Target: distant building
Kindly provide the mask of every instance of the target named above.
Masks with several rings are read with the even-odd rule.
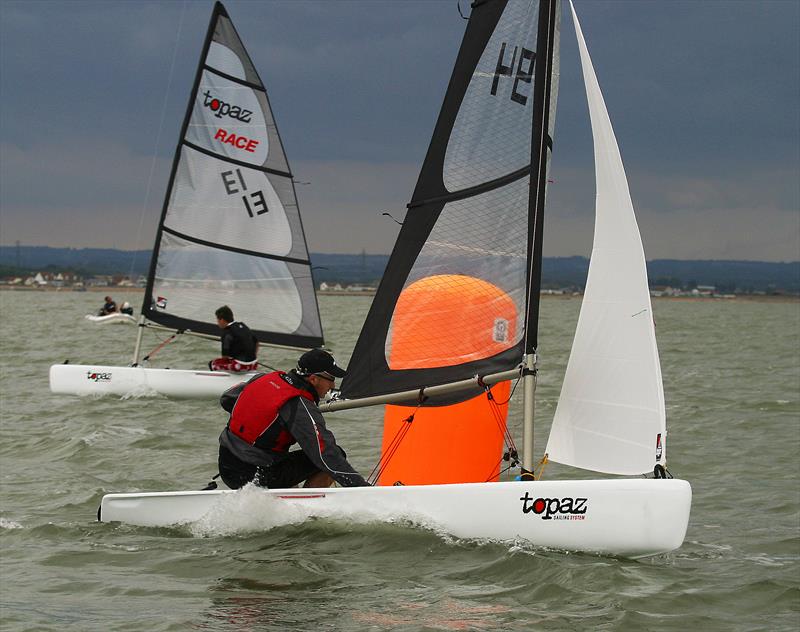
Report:
[[[331,285],[325,282],[321,282],[319,287],[320,291],[343,291],[343,288],[340,283],[338,283]]]

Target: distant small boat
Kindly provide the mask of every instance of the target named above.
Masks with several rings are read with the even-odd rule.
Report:
[[[119,312],[103,315],[93,315],[89,314],[85,315],[85,319],[96,324],[136,324],[136,318],[131,315]]]

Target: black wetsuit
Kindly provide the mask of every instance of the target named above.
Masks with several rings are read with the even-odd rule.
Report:
[[[99,315],[106,315],[117,312],[117,306],[114,301],[106,302],[100,311]]]
[[[253,362],[256,358],[257,348],[257,340],[248,327],[242,322],[234,321],[226,327],[221,336],[222,356],[229,357],[245,363]]]

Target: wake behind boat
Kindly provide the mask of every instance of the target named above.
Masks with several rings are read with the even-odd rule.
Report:
[[[356,521],[407,519],[458,537],[529,542],[552,548],[637,557],[674,550],[684,541],[693,496],[689,482],[673,479],[666,467],[666,412],[643,249],[617,144],[573,7],[572,14],[579,47],[595,145],[596,205],[595,239],[584,300],[561,395],[545,453],[536,469],[533,448],[534,397],[540,345],[538,325],[546,182],[552,147],[558,71],[559,0],[489,0],[474,4],[437,125],[393,253],[358,340],[341,389],[343,400],[319,407],[327,412],[385,403],[405,407],[406,415],[395,436],[384,436],[384,449],[375,479],[381,486],[337,489],[271,490],[247,488],[233,492],[182,492],[111,494],[103,498],[98,518],[153,527],[204,520],[215,512],[235,509],[247,493],[274,500],[276,512],[301,508],[307,516],[334,516]],[[501,414],[490,420],[478,415],[446,420],[441,411],[482,395],[495,407],[494,385],[516,378],[523,383],[523,424],[522,450],[517,449]],[[541,480],[549,460],[596,472],[637,477],[600,480]],[[431,459],[476,460],[488,449],[494,467],[479,477],[430,467]],[[484,440],[461,449],[460,437],[473,437],[478,424],[494,424],[507,443],[503,452]],[[431,455],[427,461],[414,458],[422,448],[414,439],[421,423]],[[511,472],[519,466],[519,480],[495,482],[502,467]],[[406,339],[407,330],[426,333]]]
[[[305,349],[324,344],[310,261],[292,177],[264,86],[223,5],[215,4],[175,154],[149,270],[132,364],[126,367],[97,364],[59,364],[50,367],[50,388],[53,393],[106,395],[159,394],[175,397],[217,397],[231,385],[248,378],[251,374],[210,375],[210,371],[156,369],[145,366],[153,351],[140,358],[143,332],[149,326],[218,340],[220,331],[212,318],[219,305],[229,305],[238,319],[248,324],[259,343]]]

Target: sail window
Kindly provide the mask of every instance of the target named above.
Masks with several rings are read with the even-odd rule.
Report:
[[[385,349],[387,364],[392,368],[427,368],[464,363],[488,357],[514,346],[521,340],[525,297],[527,233],[518,228],[527,222],[527,209],[529,178],[524,177],[509,184],[479,195],[446,204],[408,276],[393,316]],[[449,345],[436,345],[436,337],[449,338],[448,331],[476,332],[474,340],[465,335],[463,353]],[[412,333],[413,340],[398,343],[397,328]],[[473,323],[477,320],[483,323],[482,333],[478,333]],[[399,357],[415,358],[413,365]],[[403,351],[393,350],[399,343]],[[413,304],[413,310],[403,303]]]
[[[536,50],[538,3],[511,1],[507,5],[499,22],[483,52],[473,74],[462,102],[448,143],[444,161],[443,180],[447,189],[452,192],[491,181],[530,165],[533,70]]]

